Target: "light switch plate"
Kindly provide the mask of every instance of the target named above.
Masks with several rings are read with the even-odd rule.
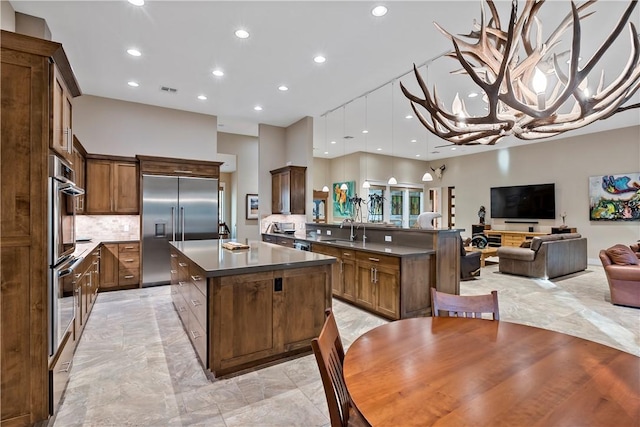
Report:
[[[326,234],[329,235],[331,235],[331,230],[326,230]]]
[[[388,235],[385,235],[385,242],[392,242],[392,236]]]
[[[321,235],[322,234],[322,230],[318,229],[317,231],[317,235]]]

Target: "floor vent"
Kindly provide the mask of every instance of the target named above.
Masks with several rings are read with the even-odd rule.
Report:
[[[163,91],[169,93],[176,93],[177,91],[177,89],[169,87],[163,86],[161,87],[161,91]]]

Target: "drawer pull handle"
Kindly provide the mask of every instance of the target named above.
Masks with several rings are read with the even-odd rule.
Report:
[[[125,262],[129,263],[134,262],[134,259],[128,259],[124,260]]]
[[[196,275],[195,276],[193,275],[192,274],[191,279],[194,281],[200,281],[202,280],[200,276]]]
[[[178,283],[179,287],[183,287],[184,286],[184,282],[180,281]]]
[[[188,267],[188,264],[181,262],[179,262],[179,266],[182,267]]]
[[[61,368],[59,371],[60,372],[69,372],[71,365],[72,362],[71,361],[67,361],[67,362],[62,363]]]
[[[125,246],[124,249],[134,249],[134,246]]]
[[[99,263],[99,261],[95,261],[94,260],[93,265],[98,265]]]
[[[202,336],[201,335],[194,331],[190,331],[192,336],[194,340],[197,339],[198,339]]]
[[[196,307],[200,305],[202,304],[200,302],[195,300],[191,300],[192,305],[195,307]]]
[[[76,278],[82,277],[80,276],[83,274],[80,273],[78,273],[73,276]]]
[[[343,256],[349,256],[352,254],[347,253],[343,253]]]
[[[381,261],[377,258],[370,257],[368,258],[370,261],[377,262]]]
[[[126,279],[130,279],[134,278],[134,275],[125,275],[124,278]]]
[[[177,270],[170,270],[170,273],[173,274],[177,274]]]
[[[100,254],[100,252],[98,251],[95,252],[91,255],[95,256],[99,256]]]

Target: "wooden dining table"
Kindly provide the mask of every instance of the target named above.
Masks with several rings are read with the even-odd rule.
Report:
[[[558,332],[502,321],[448,317],[428,317],[399,320],[380,326],[366,333],[353,342],[346,354],[343,369],[346,385],[355,406],[371,426],[501,426],[640,426],[640,358],[610,347]]]

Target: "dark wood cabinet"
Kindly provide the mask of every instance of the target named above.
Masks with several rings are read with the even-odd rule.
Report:
[[[91,154],[86,162],[86,212],[90,214],[137,214],[139,210],[139,186],[138,165],[136,161],[114,160],[95,158]]]
[[[121,243],[110,243],[102,245],[102,252],[100,274],[100,291],[106,291],[138,287],[140,279],[140,246],[139,242],[123,242]]]
[[[294,166],[285,167],[270,171],[272,175],[272,214],[305,214],[305,203],[306,167]]]
[[[551,234],[560,234],[573,233],[577,233],[577,228],[573,227],[551,227]]]
[[[86,151],[78,139],[74,135],[73,140],[72,167],[75,173],[75,182],[78,187],[85,189],[86,185]],[[76,213],[81,214],[85,213],[85,194],[74,197],[76,204]]]
[[[118,262],[118,243],[102,244],[101,264],[100,273],[100,280],[101,290],[112,290],[118,286],[119,265]]]
[[[2,113],[0,117],[1,150],[0,155],[2,207],[2,220],[0,224],[0,262],[2,266],[0,320],[0,423],[10,425],[32,425],[48,418],[50,405],[49,361],[47,347],[47,317],[49,297],[47,290],[47,182],[48,156],[52,147],[59,148],[64,158],[68,155],[69,146],[64,134],[54,135],[54,128],[61,132],[70,127],[70,112],[63,109],[70,108],[69,99],[81,93],[61,44],[11,32],[1,31],[0,77]],[[63,84],[66,91],[64,103],[55,89]]]
[[[71,162],[73,161],[72,119],[72,96],[60,71],[54,65],[53,69],[54,73],[53,84],[53,95],[52,99],[53,105],[53,130],[50,147],[55,153]]]
[[[216,162],[196,160],[171,158],[137,155],[140,167],[140,173],[145,174],[175,176],[186,176],[210,178],[219,178],[221,162]]]

